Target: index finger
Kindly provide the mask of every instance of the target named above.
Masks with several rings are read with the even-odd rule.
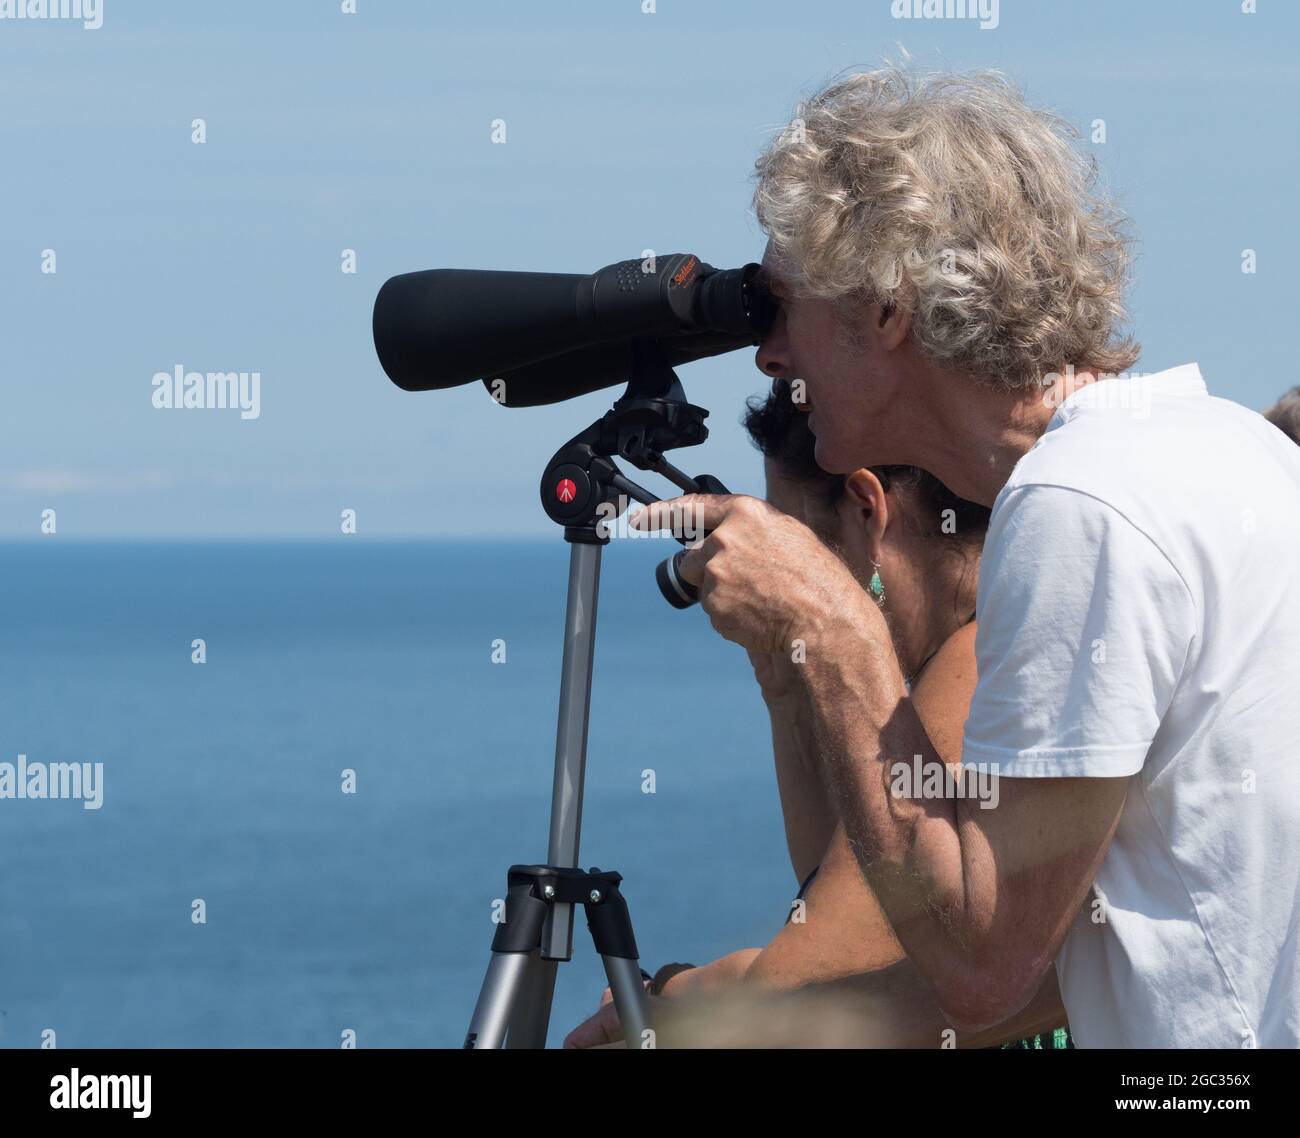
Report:
[[[706,532],[718,527],[733,507],[738,495],[688,494],[674,498],[661,500],[642,508],[628,520],[632,528],[649,532],[670,529],[674,536],[690,541],[703,537]]]

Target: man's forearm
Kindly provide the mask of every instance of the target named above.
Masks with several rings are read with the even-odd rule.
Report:
[[[1052,969],[1027,1007],[998,1025],[976,1032],[960,1032],[945,1016],[930,985],[908,959],[846,979],[785,990],[763,983],[708,985],[682,993],[686,998],[663,1001],[655,1010],[672,1046],[862,1047],[934,1049],[991,1047],[1062,1026],[1066,1021]]]
[[[1001,1023],[973,1032],[961,1032],[953,1026],[940,1007],[932,989],[909,959],[905,958],[894,965],[827,986],[828,990],[844,993],[849,1005],[856,1005],[871,1039],[871,1046],[913,1048],[988,1048],[1047,1032],[1066,1025],[1066,1016],[1057,985],[1055,969],[1049,970],[1033,999],[1019,1012]]]
[[[839,815],[862,871],[917,969],[939,987],[980,967],[966,936],[971,891],[967,888],[955,802],[947,797],[916,799],[890,793],[892,764],[910,764],[916,754],[927,764],[940,761],[909,699],[898,664],[888,643],[872,635],[870,623],[858,624],[856,613],[851,615],[810,644],[803,673],[814,731],[824,770],[835,792]]]

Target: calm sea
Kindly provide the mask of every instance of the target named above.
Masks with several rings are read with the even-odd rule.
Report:
[[[341,536],[331,543],[99,544],[56,538],[0,546],[0,763],[103,763],[102,808],[88,811],[77,801],[0,800],[0,1046],[35,1047],[51,1029],[59,1046],[337,1046],[348,1029],[362,1047],[459,1046],[478,991],[509,864],[545,860],[568,550],[564,543],[386,543]],[[743,651],[718,639],[699,610],[679,614],[658,597],[652,569],[676,544],[618,540],[604,552],[581,861],[623,872],[644,964],[706,960],[775,935],[795,887],[781,828],[766,718]],[[595,1006],[604,978],[580,918],[575,959],[560,968],[551,1044]],[[206,642],[206,664],[191,662],[193,640]],[[343,771],[355,771],[356,794],[342,793]],[[655,771],[656,794],[641,792],[646,769]],[[492,663],[493,641],[504,641],[506,662]],[[196,899],[206,907],[206,923],[192,920]]]

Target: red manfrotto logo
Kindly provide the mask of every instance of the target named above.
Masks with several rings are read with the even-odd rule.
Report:
[[[560,480],[556,487],[556,496],[561,503],[569,503],[573,501],[576,495],[576,486],[574,482],[567,478]]]

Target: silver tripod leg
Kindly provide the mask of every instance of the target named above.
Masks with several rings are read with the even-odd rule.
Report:
[[[502,1047],[524,984],[526,980],[531,957],[525,953],[493,952],[473,1015],[464,1045],[466,1049],[494,1049]]]
[[[653,1032],[650,1025],[648,999],[643,982],[638,961],[608,955],[602,957],[613,1000],[628,1049],[649,1049],[655,1046]]]
[[[558,965],[558,961],[541,959],[538,953],[532,953],[529,958],[526,977],[515,1004],[506,1044],[509,1049],[540,1049],[545,1047]]]

